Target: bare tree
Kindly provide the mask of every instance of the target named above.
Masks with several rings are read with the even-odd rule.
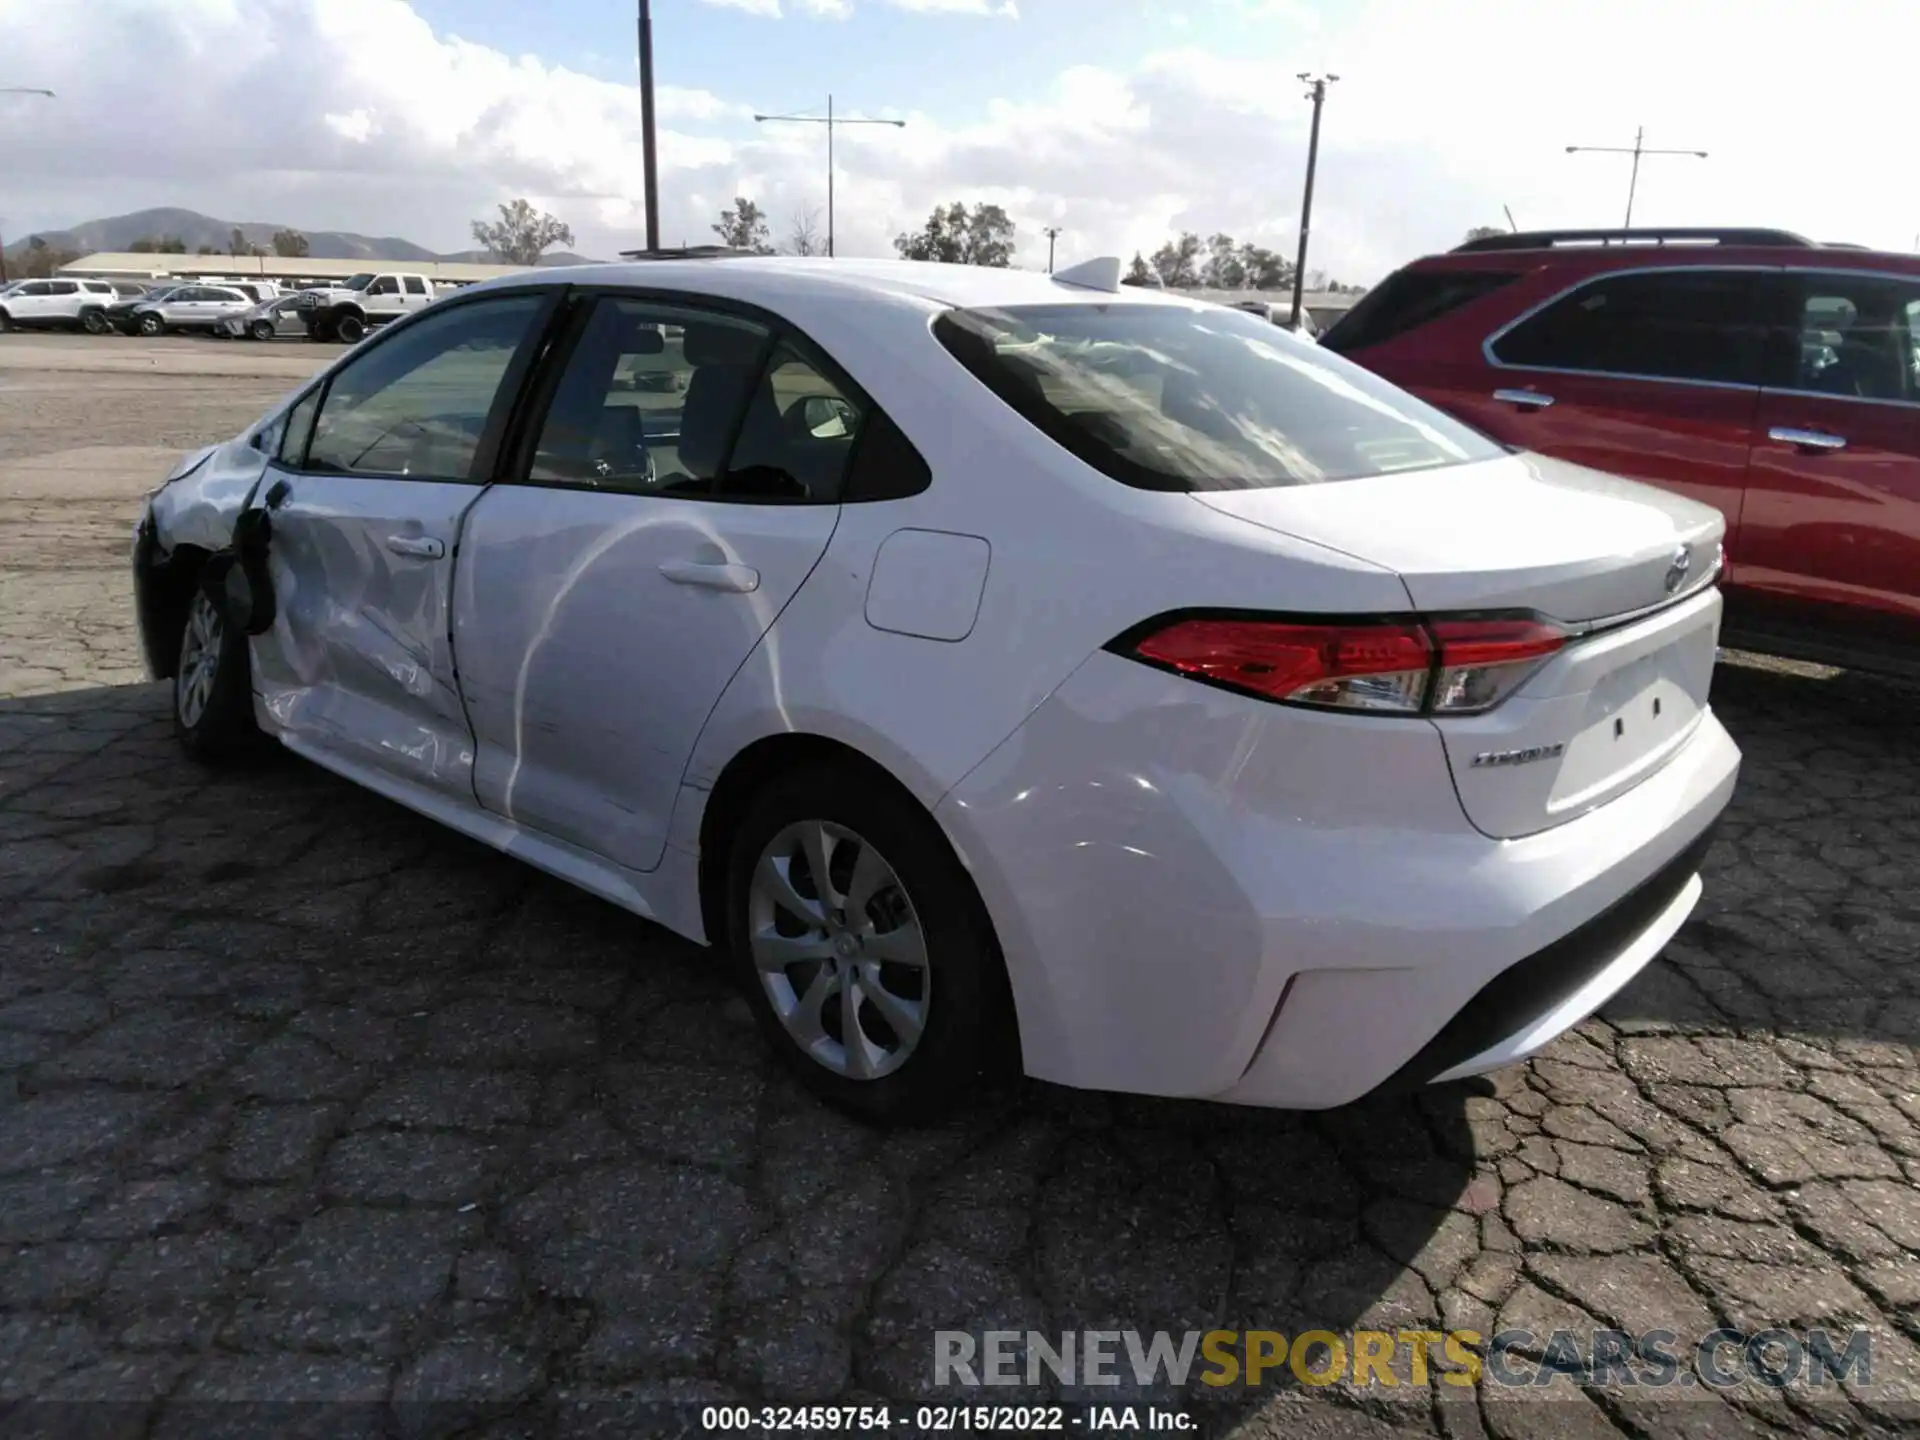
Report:
[[[791,223],[787,240],[787,251],[796,256],[816,256],[825,254],[825,243],[818,228],[819,211],[817,207],[797,213]]]
[[[498,206],[500,218],[496,224],[475,220],[471,227],[473,238],[499,260],[511,265],[532,266],[538,264],[541,256],[556,244],[571,247],[576,243],[571,228],[550,214],[536,210],[523,198]]]

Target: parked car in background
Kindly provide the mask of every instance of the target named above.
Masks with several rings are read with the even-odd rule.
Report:
[[[1819,243],[1779,230],[1555,231],[1492,236],[1406,266],[1362,298],[1322,342],[1511,446],[1651,482],[1717,507],[1728,523],[1726,644],[1822,662],[1920,674],[1920,257]]]
[[[1319,327],[1311,311],[1303,306],[1298,327],[1291,323],[1292,308],[1290,303],[1255,301],[1237,301],[1230,307],[1256,315],[1272,324],[1291,331],[1309,340],[1317,340]]]
[[[123,314],[114,317],[116,328],[147,336],[156,336],[174,331],[194,331],[212,333],[229,318],[247,313],[256,303],[237,289],[189,283],[134,301]]]
[[[134,295],[122,296],[104,308],[102,316],[105,325],[92,333],[118,333],[126,335],[135,335],[134,312],[145,304],[159,301],[185,286],[181,284],[161,282]]]
[[[146,501],[132,553],[136,611],[154,677],[172,679],[175,729],[190,755],[214,763],[269,734],[304,757],[720,951],[781,1059],[830,1101],[883,1120],[949,1104],[1001,1056],[1067,1085],[1310,1109],[1481,1072],[1530,1055],[1627,985],[1683,924],[1701,892],[1700,861],[1736,782],[1739,754],[1707,703],[1719,617],[1719,514],[1682,497],[1500,446],[1371,373],[1252,316],[1154,289],[1121,290],[1117,257],[1046,274],[975,266],[743,256],[535,270],[475,287],[373,334],[237,437],[184,458]],[[638,365],[689,374],[685,390],[630,386]]]
[[[372,328],[416,312],[431,304],[437,293],[435,283],[422,274],[409,272],[368,272],[354,275],[340,285],[300,291],[310,339],[355,344]]]
[[[230,338],[243,338],[265,341],[280,337],[303,336],[307,327],[304,308],[297,293],[268,299],[239,315],[230,316],[222,321],[216,332]]]
[[[92,328],[88,318],[104,308],[116,298],[110,285],[104,281],[55,277],[18,281],[0,299],[0,333],[15,328],[71,329]]]

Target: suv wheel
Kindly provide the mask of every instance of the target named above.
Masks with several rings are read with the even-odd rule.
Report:
[[[10,333],[15,327],[12,318],[8,311],[0,308],[0,333]]]
[[[273,339],[275,334],[275,328],[273,322],[263,319],[253,321],[249,329],[250,337],[257,341],[269,341]]]
[[[162,335],[165,331],[166,327],[164,320],[157,312],[148,312],[140,317],[137,326],[139,333],[144,336],[153,337]]]
[[[351,314],[340,315],[335,321],[333,327],[336,338],[343,343],[351,345],[356,343],[366,335],[366,324],[359,316]]]
[[[103,311],[97,308],[88,310],[81,316],[81,324],[86,333],[97,336],[108,333],[111,328]]]

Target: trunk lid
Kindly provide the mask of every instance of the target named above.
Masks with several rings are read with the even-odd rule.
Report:
[[[1470,466],[1300,487],[1199,493],[1194,498],[1218,511],[1391,568],[1401,576],[1414,609],[1428,616],[1514,609],[1535,612],[1578,632],[1511,696],[1484,715],[1435,715],[1463,809],[1474,826],[1493,837],[1513,838],[1552,828],[1613,799],[1659,770],[1702,723],[1716,654],[1722,602],[1710,579],[1717,570],[1724,522],[1718,511],[1679,496],[1541,457],[1516,455]]]
[[[1195,493],[1194,498],[1218,511],[1391,568],[1402,576],[1415,609],[1432,613],[1493,609],[1529,609],[1564,622],[1582,622],[1618,616],[1663,603],[1697,584],[1714,564],[1725,524],[1718,511],[1680,496],[1541,456],[1523,454],[1440,470],[1406,471],[1325,484]],[[1670,591],[1665,582],[1683,546],[1689,555],[1682,583]]]

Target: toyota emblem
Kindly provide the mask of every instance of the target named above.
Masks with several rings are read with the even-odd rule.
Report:
[[[1691,567],[1691,552],[1683,546],[1676,551],[1665,574],[1664,585],[1668,593],[1676,592],[1683,584]]]

